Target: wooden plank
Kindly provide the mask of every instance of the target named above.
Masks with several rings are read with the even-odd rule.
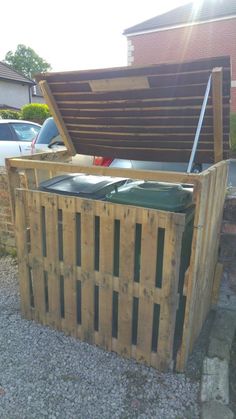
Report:
[[[209,245],[213,250],[208,257],[207,271],[202,272],[202,265],[201,256],[204,232],[205,227],[211,220],[213,216],[215,220],[212,225],[213,231],[218,229],[219,218],[217,222],[214,214],[209,211],[206,219],[206,209],[209,204],[207,201],[216,203],[216,193],[223,188],[218,183],[215,185],[216,189],[212,191],[212,195],[209,197],[209,192],[207,179],[211,174],[212,170],[222,170],[220,177],[225,181],[226,179],[228,162],[218,162],[212,169],[208,169],[200,175],[202,182],[202,186],[198,185],[198,190],[196,192],[196,206],[194,226],[194,232],[190,265],[189,270],[189,280],[186,286],[186,293],[187,297],[185,315],[183,341],[177,359],[177,370],[183,370],[192,345],[200,330],[202,323],[198,323],[199,309],[201,303],[205,308],[202,315],[201,313],[201,322],[203,322],[208,308],[208,302],[210,308],[211,297],[210,293],[212,281],[212,275],[208,269],[209,264],[211,267],[216,257],[215,244],[216,238],[211,238],[213,245]],[[217,202],[214,211],[219,206],[223,206],[223,197],[221,201]],[[206,286],[208,290],[205,297],[203,289]],[[203,278],[201,282],[197,281],[199,277]],[[204,303],[200,300],[205,298]],[[210,277],[206,276],[208,271]]]
[[[134,77],[132,76],[128,77],[124,77],[99,79],[84,81],[78,81],[50,82],[50,87],[52,92],[84,92],[91,91],[90,84],[95,82],[102,83],[102,88],[105,83],[105,88],[109,88],[111,91],[111,86],[109,86],[109,82],[114,80],[118,82],[122,82],[123,86],[119,85],[119,90],[123,87],[128,90],[130,86],[130,80],[133,80],[133,84],[134,83],[140,87],[140,81],[142,82],[144,87],[149,87],[149,84],[151,87],[160,86],[173,86],[201,84],[206,84],[208,80],[211,70],[207,69],[202,71],[177,73],[173,74],[161,74],[147,75]],[[230,79],[230,69],[224,69],[223,79],[226,84]]]
[[[16,199],[15,204],[16,206],[15,231],[17,250],[18,266],[19,276],[20,298],[21,312],[24,317],[30,319],[32,318],[30,302],[29,275],[28,253],[27,238],[27,226],[25,209],[26,207],[26,191],[17,189],[16,192]]]
[[[131,77],[113,78],[105,79],[93,80],[89,81],[89,84],[91,88],[92,92],[112,91],[133,90],[148,88],[149,88],[149,82],[147,77]]]
[[[92,166],[90,167],[86,167],[86,173],[95,175],[106,176],[125,177],[133,179],[154,180],[156,181],[186,183],[193,184],[200,182],[200,174],[191,174],[176,172],[168,172],[145,170],[139,170],[116,168],[111,168],[100,166]],[[85,170],[84,166],[79,166],[69,165],[65,163],[56,163],[52,162],[40,161],[18,160],[13,158],[11,161],[11,167],[16,167],[20,169],[29,168],[34,168],[39,169],[50,170],[54,169],[58,172],[73,173],[84,173]]]
[[[172,106],[163,108],[159,106],[149,106],[137,107],[133,106],[127,107],[119,107],[118,104],[114,107],[110,106],[109,108],[104,106],[104,108],[96,107],[92,107],[91,104],[87,108],[83,107],[83,108],[78,107],[78,108],[72,106],[68,107],[61,107],[60,110],[62,116],[64,120],[69,118],[86,117],[120,117],[124,116],[129,117],[140,117],[149,116],[162,118],[179,117],[192,118],[199,117],[201,109],[201,105],[197,105],[189,107],[178,107]],[[205,117],[212,118],[213,114],[212,106],[208,105],[205,112]],[[224,119],[229,119],[228,111],[226,104],[223,107],[223,115]]]
[[[8,178],[8,185],[10,196],[11,216],[14,224],[15,218],[15,192],[16,188],[20,188],[21,186],[20,174],[16,168],[12,168],[11,166],[10,159],[6,159],[5,165],[6,167]]]
[[[34,283],[35,299],[35,320],[36,320],[44,324],[48,323],[47,322],[46,308],[45,301],[44,273],[43,264],[42,233],[41,203],[41,195],[36,192],[27,191],[27,201],[26,205],[29,212],[30,233],[31,243],[32,270],[32,272]]]
[[[34,169],[26,169],[25,171],[26,183],[27,189],[37,189],[37,183],[36,174]]]
[[[76,216],[75,197],[66,197],[60,196],[58,198],[59,206],[62,211],[63,246],[64,280],[64,291],[65,313],[65,327],[66,331],[74,336],[78,335],[77,334],[77,315],[76,292]]]
[[[66,146],[73,156],[76,152],[73,144],[70,137],[60,113],[54,98],[50,90],[50,88],[45,80],[44,80],[39,83],[39,84],[45,98],[52,114],[54,118],[56,124],[58,128],[60,134]]]
[[[153,322],[154,295],[156,275],[157,240],[158,222],[158,216],[155,212],[143,209],[142,214],[142,228],[141,249],[140,272],[140,286],[138,322],[138,330],[136,354],[137,361],[144,362],[150,365],[151,361],[152,340]]]
[[[214,162],[216,163],[223,159],[223,144],[222,142],[223,130],[222,103],[222,98],[223,94],[222,87],[222,68],[214,68],[212,72],[212,86],[213,108],[214,130]]]
[[[132,127],[133,129],[139,126],[144,127],[148,126],[153,127],[163,126],[168,127],[180,127],[184,128],[185,126],[194,127],[196,128],[198,122],[199,116],[186,118],[186,117],[177,115],[170,118],[169,116],[165,117],[156,116],[152,116],[148,115],[135,117],[125,115],[119,116],[101,116],[95,117],[87,116],[83,117],[79,116],[73,117],[64,117],[64,120],[67,125],[67,128],[71,127],[71,125],[78,126],[82,129],[80,126],[106,126],[110,127],[110,129],[116,126]],[[212,127],[213,117],[205,117],[204,120],[203,129],[207,126]]]
[[[184,128],[180,127],[170,127],[169,129],[166,127],[154,127],[156,126],[148,127],[143,126],[131,127],[114,127],[106,126],[108,127],[76,126],[70,126],[70,131],[74,142],[79,144],[82,142],[106,144],[112,148],[113,142],[119,140],[128,146],[136,141],[138,147],[143,142],[152,141],[158,146],[158,141],[166,141],[167,143],[175,141],[192,143],[193,137],[195,133],[193,127],[188,127]],[[213,142],[211,128],[209,127],[205,127],[200,136],[201,143],[209,143],[211,146],[212,151],[213,149]],[[225,145],[228,144],[228,134],[224,134],[223,140]]]
[[[134,261],[134,254],[135,232],[136,222],[135,224],[136,207],[123,206],[117,205],[115,208],[115,215],[116,219],[120,220],[120,247],[119,270],[119,288],[118,321],[118,335],[117,350],[122,356],[129,357],[131,356],[132,342],[132,318],[133,296]]]
[[[186,364],[189,352],[191,335],[192,333],[191,329],[193,324],[194,312],[193,305],[194,303],[195,289],[200,267],[201,266],[200,261],[201,248],[202,244],[203,227],[205,220],[205,208],[208,195],[208,185],[204,181],[205,175],[201,174],[202,183],[197,186],[195,193],[195,206],[194,229],[192,244],[191,256],[189,270],[189,277],[190,279],[186,285],[185,292],[186,290],[186,303],[184,324],[183,331],[183,336],[181,346],[177,356],[177,365],[176,367],[177,371],[183,371]]]
[[[188,107],[193,108],[202,106],[203,97],[197,97],[193,98],[164,98],[142,99],[117,100],[110,101],[100,100],[99,102],[95,102],[90,100],[81,100],[79,101],[75,100],[71,101],[64,98],[56,103],[59,109],[96,109],[111,109],[124,108],[122,109],[131,108],[139,108],[144,109],[152,107],[166,109],[175,109],[180,107],[183,108]],[[229,110],[229,96],[223,96],[223,102],[224,108]],[[210,96],[208,100],[207,109],[212,107],[212,97]]]
[[[76,200],[76,211],[81,214],[81,283],[82,305],[82,314],[81,337],[84,340],[89,343],[94,343],[94,287],[95,283],[94,272],[94,260],[95,238],[95,222],[94,205],[92,200],[80,200]]]
[[[149,89],[132,90],[105,92],[95,92],[97,93],[89,92],[78,93],[76,92],[72,93],[68,93],[58,92],[54,93],[54,97],[55,101],[91,101],[98,102],[103,101],[126,100],[151,99],[156,98],[161,99],[166,98],[170,99],[181,98],[187,98],[204,97],[205,89],[205,85],[196,86],[182,86],[160,87]]]
[[[146,140],[139,137],[139,142],[135,138],[130,139],[124,136],[124,139],[116,139],[114,136],[111,149],[122,146],[132,148],[136,148],[138,144],[140,150],[141,147],[155,149],[165,149],[170,148],[171,150],[175,149],[180,150],[191,150],[192,142],[190,141],[186,141],[178,142],[178,137],[173,137],[173,141],[168,141],[168,137],[166,137],[166,142],[164,138],[160,140],[156,137],[148,137],[151,138]],[[83,134],[79,141],[79,145],[87,146],[93,147],[94,144],[97,147],[105,147],[109,146],[109,142],[112,137],[105,139],[95,138],[90,140],[83,136]],[[204,150],[211,151],[212,149],[212,145],[210,142],[204,141],[199,148],[200,151]]]
[[[45,215],[46,253],[46,257],[48,261],[48,282],[49,304],[49,308],[48,319],[51,325],[56,328],[61,328],[61,318],[60,295],[60,276],[58,254],[59,256],[58,245],[58,208],[57,195],[53,194],[45,193],[41,193],[41,203],[45,210]]]
[[[96,206],[96,211],[100,218],[100,241],[99,245],[100,249],[99,260],[99,273],[95,274],[99,277],[99,331],[98,344],[108,350],[112,350],[112,308],[113,286],[113,277],[114,255],[114,225],[115,221],[114,212],[114,204],[98,202]]]
[[[77,143],[76,146],[78,153],[83,154],[90,155],[94,155],[106,157],[111,158],[119,158],[149,161],[170,162],[185,162],[189,160],[190,156],[191,150],[184,150],[172,149],[148,148],[142,147],[138,148],[130,147],[126,147],[122,146],[118,147],[91,145],[87,144],[85,145]],[[213,151],[207,150],[198,150],[195,155],[195,163],[213,163],[214,159],[214,155]]]
[[[177,214],[169,213],[168,221],[167,222],[165,232],[164,249],[163,266],[162,297],[160,311],[160,318],[158,342],[157,354],[158,356],[156,366],[164,370],[172,367],[172,360],[174,337],[176,314],[178,306],[178,285],[181,250],[181,244],[185,221],[185,214]]]
[[[40,74],[36,75],[36,80],[39,82],[42,78],[46,80],[50,83],[57,82],[87,81],[91,80],[121,77],[128,76],[128,77],[135,76],[141,76],[145,75],[147,76],[159,74],[165,74],[163,75],[199,71],[211,70],[212,68],[221,66],[229,70],[230,68],[230,56],[225,56],[223,57],[215,57],[187,62],[177,63],[157,64],[146,66],[118,67],[114,68],[89,70],[60,72],[54,73],[53,72]]]

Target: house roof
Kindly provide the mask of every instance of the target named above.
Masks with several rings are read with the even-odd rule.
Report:
[[[236,0],[205,0],[198,10],[194,4],[195,3],[189,3],[165,13],[140,23],[125,30],[124,33],[126,35],[130,35],[136,33],[171,27],[181,25],[194,23],[198,23],[206,21],[211,20],[230,17],[236,14]]]
[[[34,81],[29,78],[25,77],[24,75],[17,71],[13,69],[8,65],[7,64],[0,61],[0,79],[10,80],[12,81],[21,83],[34,85],[35,83]]]

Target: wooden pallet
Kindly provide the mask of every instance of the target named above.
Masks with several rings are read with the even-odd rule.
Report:
[[[169,172],[135,171],[128,169],[113,169],[101,167],[78,167],[66,163],[41,160],[38,154],[38,160],[24,159],[12,159],[8,161],[9,177],[16,184],[20,184],[16,176],[24,175],[29,189],[16,189],[16,227],[20,273],[22,312],[24,316],[61,329],[82,339],[164,370],[172,367],[175,361],[177,370],[182,371],[211,306],[212,296],[215,292],[218,272],[217,257],[220,225],[226,188],[228,163],[223,161],[200,174],[190,174]],[[176,361],[173,355],[176,311],[181,297],[178,291],[178,274],[184,219],[185,215],[128,206],[124,207],[114,204],[44,193],[37,190],[39,178],[63,173],[84,173],[98,174],[168,182],[192,184],[194,189],[195,214],[191,256],[189,267],[185,275],[183,293],[186,303],[182,336]],[[165,253],[163,261],[163,280],[161,289],[155,286],[155,281],[158,235],[158,228],[165,229]],[[142,230],[140,270],[139,283],[135,279],[134,263],[135,253],[135,236],[138,224]],[[120,228],[119,273],[114,270],[114,239],[118,234],[115,225],[119,221]],[[118,299],[120,308],[115,321],[113,305],[117,306]],[[154,333],[153,322],[154,316],[158,324],[158,332]],[[138,309],[136,324],[131,318]],[[81,226],[81,232],[76,234],[78,222]],[[158,342],[158,347],[153,344],[153,335]],[[63,248],[59,248],[59,240],[63,240]],[[64,303],[62,309],[61,304],[62,293]],[[100,238],[99,245],[97,240],[98,230]],[[82,301],[78,310],[78,299]]]
[[[22,312],[25,316],[60,329],[89,343],[97,344],[105,349],[114,351],[123,356],[131,357],[160,369],[169,369],[172,365],[172,358],[176,311],[178,306],[178,280],[182,237],[185,221],[185,215],[83,199],[27,190],[17,190],[16,213],[17,239],[20,275]],[[161,264],[161,271],[157,264]]]
[[[229,144],[230,57],[216,57],[192,62],[173,63],[150,66],[60,73],[46,73],[37,77],[68,151],[36,155],[25,158],[7,159],[12,212],[15,223],[18,248],[22,312],[24,316],[61,329],[86,341],[165,370],[176,364],[177,371],[183,371],[218,289],[220,268],[217,262],[220,226],[227,181],[228,162],[221,160],[227,157]],[[195,210],[191,256],[183,282],[179,288],[179,272],[185,215],[125,206],[42,193],[38,189],[40,181],[63,173],[85,173],[192,185]],[[171,162],[188,162],[193,144],[208,79],[211,74],[212,83],[194,163],[216,163],[211,168],[199,174],[194,174],[99,167],[81,167],[69,163],[69,154],[83,153],[91,155]],[[176,313],[179,306],[184,307],[183,322],[176,327]],[[164,235],[164,257],[158,256],[159,240]],[[158,266],[164,267],[161,284],[155,279]],[[22,178],[26,187],[22,188]]]

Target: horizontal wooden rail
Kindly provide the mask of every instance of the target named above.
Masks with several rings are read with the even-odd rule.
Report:
[[[165,182],[175,182],[182,183],[197,184],[200,180],[199,174],[190,174],[179,172],[165,172],[161,171],[141,170],[127,169],[117,168],[113,168],[98,166],[87,167],[74,165],[66,163],[62,163],[58,162],[57,163],[49,161],[33,161],[26,159],[17,159],[13,158],[8,160],[9,168],[26,169],[33,169],[52,170],[57,172],[74,173],[82,173],[105,176],[123,177],[127,178],[136,179],[149,180]]]

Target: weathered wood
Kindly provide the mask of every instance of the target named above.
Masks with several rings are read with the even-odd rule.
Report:
[[[184,327],[182,343],[177,360],[177,370],[184,370],[188,355],[191,351],[194,343],[200,332],[201,328],[210,309],[212,298],[212,292],[214,296],[214,280],[217,261],[220,228],[227,180],[227,162],[220,162],[201,174],[202,184],[198,186],[199,189],[196,194],[196,210],[195,217],[191,259],[188,275],[188,281],[185,285],[186,305]]]
[[[62,215],[63,247],[63,261],[65,269],[64,270],[64,280],[65,318],[65,327],[68,332],[74,336],[78,335],[77,334],[77,324],[76,315],[77,311],[76,307],[76,235],[76,220],[75,199],[68,197],[59,197],[59,204],[62,211]]]
[[[77,210],[81,215],[81,282],[82,304],[82,333],[81,337],[89,343],[94,343],[94,295],[95,291],[94,288],[95,284],[94,267],[95,247],[94,243],[95,229],[94,208],[91,200],[77,200]]]
[[[163,370],[172,368],[177,349],[176,369],[182,371],[212,303],[217,281],[217,253],[227,173],[227,163],[222,161],[200,174],[78,166],[58,161],[56,157],[44,156],[21,159],[9,159],[7,164],[14,209],[14,189],[20,186],[18,173],[28,177],[27,191],[16,190],[17,219],[17,237],[23,312],[25,316],[59,328],[90,343],[94,343]],[[215,155],[226,157],[229,114],[230,66],[228,58],[219,58],[188,63],[132,68],[49,74],[44,75],[46,90],[66,140],[74,151],[111,157],[140,158],[145,160],[184,161],[189,159],[192,130],[200,110],[205,89],[205,82],[214,67],[223,67],[223,82],[214,82],[206,111],[206,117],[195,162],[214,161]],[[35,190],[41,178],[66,173],[85,173],[89,174],[113,176],[193,185],[195,211],[190,263],[186,268],[184,284],[179,282],[183,230],[185,226],[185,215],[137,207],[56,195]],[[176,313],[179,306],[185,308],[183,319],[184,324],[176,346],[175,333],[179,326],[176,322]],[[122,90],[122,84],[131,83],[131,77],[135,80],[134,89]],[[147,87],[141,88],[135,83],[144,79]],[[157,271],[161,264],[162,278],[157,280]],[[161,239],[165,248],[160,257]],[[68,159],[68,155],[60,155],[58,160]],[[28,230],[33,237],[29,247]],[[218,139],[214,150],[214,134]],[[217,69],[213,74],[213,81],[218,74]],[[221,119],[217,121],[216,116],[220,111]],[[47,279],[48,289],[45,288],[45,274]],[[80,232],[75,230],[80,223]],[[224,133],[220,138],[221,127]],[[170,116],[172,121],[167,123]]]
[[[204,71],[208,71],[215,67],[221,66],[227,68],[230,72],[230,61],[228,55],[223,57],[213,57],[189,62],[161,64],[155,65],[157,64],[146,66],[140,66],[124,67],[95,70],[72,71],[53,73],[54,72],[47,73],[43,73],[43,77],[51,83],[79,81],[88,81],[98,79],[105,79],[110,77],[114,78],[127,76],[132,77],[147,75],[149,76],[154,75],[162,75]],[[35,79],[39,82],[42,78],[42,74],[38,74]]]
[[[223,73],[222,68],[214,68],[212,72],[212,86],[213,108],[213,118],[214,122],[213,126],[214,142],[214,162],[217,163],[223,159],[223,139],[222,141],[223,133],[223,122],[222,101],[222,97],[223,93],[222,84]]]
[[[100,220],[100,230],[99,234],[100,238],[99,255],[99,269],[103,274],[96,273],[96,278],[99,279],[99,331],[98,344],[108,350],[112,350],[112,303],[113,281],[114,251],[114,207],[106,204],[100,205],[100,202],[97,207],[97,214],[99,214]]]
[[[70,138],[69,134],[62,118],[60,114],[56,103],[54,97],[53,97],[47,82],[44,80],[39,83],[40,87],[49,106],[57,126],[60,134],[65,144],[72,155],[76,154],[76,151],[72,142]]]
[[[60,283],[59,260],[58,230],[58,211],[57,196],[53,195],[43,194],[41,196],[41,204],[45,209],[45,232],[44,232],[46,240],[46,257],[49,261],[48,268],[48,282],[49,304],[49,320],[51,325],[56,328],[61,328],[61,317],[60,294]]]
[[[132,317],[133,295],[134,260],[135,256],[134,254],[135,234],[135,208],[116,206],[116,219],[120,219],[120,250],[119,273],[119,299],[118,322],[118,352],[123,356],[131,357],[132,331]]]
[[[15,232],[17,248],[18,265],[19,275],[19,282],[21,301],[21,312],[24,317],[31,319],[32,317],[32,308],[30,302],[30,290],[29,283],[30,277],[29,273],[28,252],[27,222],[26,219],[26,200],[25,191],[17,189],[16,194],[16,223]]]
[[[69,138],[77,153],[102,156],[114,158],[130,158],[136,160],[142,159],[147,160],[188,162],[196,130],[208,78],[214,67],[222,67],[221,96],[213,73],[213,86],[207,103],[204,122],[196,158],[196,163],[212,163],[220,158],[219,142],[219,135],[214,136],[219,130],[219,121],[215,116],[218,112],[217,107],[225,108],[221,118],[223,137],[228,139],[221,146],[221,158],[227,158],[228,154],[230,81],[230,61],[226,58],[219,57],[214,59],[185,63],[149,66],[141,68],[103,69],[94,71],[45,74],[41,77],[47,82],[58,113],[63,121],[68,133]],[[170,136],[174,134],[185,135],[189,134],[189,146],[185,152],[177,144],[173,147]],[[206,153],[204,148],[199,151],[202,146],[202,138],[205,133],[209,134],[209,147]],[[153,133],[153,144],[146,143],[144,132]],[[165,138],[166,150],[158,146],[160,134]],[[195,109],[194,118],[187,114],[186,107]],[[131,148],[129,132],[135,142]],[[214,140],[218,145],[218,151],[214,150]],[[119,135],[122,145],[115,142]],[[153,108],[159,111],[154,113]]]
[[[31,249],[31,255],[32,261],[31,265],[35,295],[35,304],[34,319],[44,324],[47,324],[46,315],[45,299],[44,278],[43,260],[42,237],[42,225],[41,208],[41,204],[40,195],[29,193],[27,196],[27,200],[26,204],[28,208],[29,214],[30,243]]]
[[[8,185],[10,197],[11,215],[12,220],[14,221],[16,216],[15,211],[15,194],[16,188],[20,188],[21,184],[20,177],[20,175],[17,169],[18,168],[11,167],[10,163],[8,159],[6,159],[6,166],[8,177]]]
[[[143,212],[142,226],[141,249],[140,269],[139,300],[138,325],[138,335],[136,353],[136,360],[142,362],[151,363],[151,351],[153,326],[153,319],[154,295],[153,290],[155,289],[156,269],[156,264],[150,262],[156,260],[157,254],[158,226],[158,219],[148,211]],[[144,323],[143,319],[147,319]]]
[[[116,168],[103,167],[95,166],[87,167],[76,165],[69,165],[66,163],[58,163],[43,161],[30,161],[22,159],[20,160],[12,158],[13,159],[9,159],[11,169],[13,167],[21,169],[30,168],[49,170],[52,170],[54,167],[55,172],[76,173],[83,173],[86,171],[87,174],[91,174],[103,176],[126,177],[133,179],[153,180],[158,181],[174,182],[194,184],[199,182],[200,179],[198,174],[189,174],[182,172],[167,172],[147,170],[139,170]]]

